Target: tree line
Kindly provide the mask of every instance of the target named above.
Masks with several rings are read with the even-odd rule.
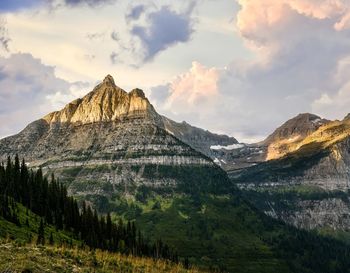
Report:
[[[105,216],[99,214],[84,202],[80,208],[78,202],[72,197],[68,195],[66,186],[61,183],[52,175],[50,179],[44,176],[41,169],[34,170],[28,168],[24,160],[20,161],[17,154],[13,162],[9,156],[6,164],[0,163],[0,216],[18,225],[21,225],[17,213],[16,204],[19,203],[30,210],[38,216],[42,217],[38,232],[38,243],[45,243],[44,230],[44,223],[55,226],[59,230],[63,230],[71,232],[77,238],[93,249],[100,249],[140,256],[144,256],[167,259],[177,262],[179,257],[161,240],[151,243],[143,237],[140,230],[136,228],[135,223],[129,221],[125,223],[120,219],[118,223],[114,223],[111,218],[110,213]]]

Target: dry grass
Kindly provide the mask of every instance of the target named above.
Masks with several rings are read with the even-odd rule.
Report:
[[[76,248],[70,248],[54,246],[37,246],[33,245],[19,246],[12,243],[4,243],[0,245],[0,273],[31,272],[35,273],[50,272],[93,272],[97,273],[122,272],[158,273],[162,272],[179,273],[186,272],[195,273],[200,271],[193,269],[185,269],[182,265],[163,260],[155,260],[148,258],[143,258],[112,253],[98,250],[93,251]]]

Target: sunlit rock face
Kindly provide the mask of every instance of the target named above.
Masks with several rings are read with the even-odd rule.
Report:
[[[94,90],[81,99],[78,99],[68,104],[65,108],[60,111],[52,113],[44,117],[44,120],[51,124],[54,123],[74,123],[85,124],[99,122],[121,121],[129,119],[134,119],[143,118],[160,125],[161,119],[153,107],[140,89],[135,89],[128,93],[122,89],[116,86],[112,77],[109,74],[100,85],[96,86]]]
[[[329,122],[328,120],[322,119],[318,116],[308,113],[304,113],[306,114],[301,114],[289,120],[276,130],[262,143],[268,147],[267,149],[266,160],[278,159],[289,153],[294,151],[298,148],[298,144],[305,138],[310,135],[321,127]]]

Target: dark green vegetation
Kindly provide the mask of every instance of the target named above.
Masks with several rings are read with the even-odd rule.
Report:
[[[350,247],[338,241],[294,228],[272,219],[262,213],[243,198],[241,193],[228,179],[226,175],[221,169],[196,166],[166,166],[146,165],[142,176],[149,178],[166,179],[174,179],[177,183],[175,187],[149,187],[142,185],[134,188],[135,199],[127,199],[119,192],[109,198],[99,195],[90,196],[88,200],[95,201],[108,212],[115,212],[113,216],[136,222],[148,237],[155,240],[160,237],[169,245],[176,249],[180,257],[189,259],[190,263],[206,269],[227,272],[320,272],[350,272]]]
[[[140,231],[136,229],[134,222],[128,222],[125,226],[121,220],[118,224],[113,223],[109,214],[105,217],[99,217],[96,211],[93,212],[90,206],[86,206],[84,202],[81,209],[79,210],[77,201],[72,197],[68,197],[66,188],[52,177],[50,182],[43,177],[41,169],[34,171],[29,171],[26,166],[24,160],[21,165],[17,155],[13,164],[9,157],[6,166],[0,166],[0,216],[8,222],[12,223],[19,227],[24,225],[30,228],[30,216],[31,212],[41,218],[38,225],[37,240],[37,244],[45,244],[46,239],[45,230],[46,225],[53,226],[58,230],[67,232],[75,239],[80,241],[93,249],[102,249],[112,251],[118,251],[123,253],[141,256],[150,256],[156,258],[164,258],[176,261],[178,257],[172,253],[167,245],[160,240],[155,241],[152,245],[148,244],[144,239]],[[24,221],[21,211],[22,205],[28,211]],[[55,241],[51,232],[48,240],[52,245]],[[6,230],[1,230],[4,236],[8,236]],[[27,235],[31,238],[31,232]]]
[[[67,195],[65,188],[52,178],[50,183],[42,176],[41,171],[28,171],[23,163],[20,167],[18,157],[13,165],[10,160],[6,167],[1,166],[0,177],[2,193],[8,203],[6,218],[13,228],[20,229],[24,228],[25,216],[16,209],[27,206],[35,212],[35,231],[39,234],[41,218],[45,220],[44,236],[48,244],[52,231],[54,243],[64,242],[64,236],[77,239],[71,245],[79,245],[83,242],[93,248],[101,248],[142,255],[173,257],[168,248],[162,245],[168,245],[176,250],[181,260],[212,271],[231,272],[268,272],[323,273],[350,272],[350,247],[338,241],[312,233],[298,230],[271,219],[259,211],[244,199],[241,194],[230,182],[225,173],[218,168],[192,167],[163,167],[151,165],[145,167],[144,176],[160,179],[174,179],[179,184],[169,187],[134,186],[135,199],[126,199],[121,192],[115,192],[113,196],[91,195],[89,200],[100,204],[105,210],[105,217],[100,217],[82,202],[80,211],[75,200]],[[138,244],[140,237],[133,223],[142,228],[143,233],[152,243]],[[51,191],[60,197],[51,205],[61,210],[61,220],[55,210],[50,208]],[[21,180],[22,174],[28,173],[27,189],[21,189]],[[124,220],[131,223],[127,225],[111,223]],[[35,205],[39,201],[46,205],[47,209]],[[112,238],[108,236],[109,226],[113,227]],[[24,195],[31,201],[28,206],[23,200]],[[57,223],[62,223],[62,228],[53,228]],[[38,198],[32,198],[30,193],[34,191]],[[14,189],[24,193],[15,195]],[[7,231],[3,236],[11,237]],[[63,199],[63,209],[59,204]],[[164,243],[158,242],[161,237]],[[151,252],[143,252],[146,248]],[[16,239],[15,231],[12,236]],[[111,218],[107,215],[112,212]]]
[[[130,219],[136,219],[138,226],[142,226],[145,233],[150,238],[162,237],[167,243],[177,249],[180,257],[187,257],[191,263],[203,268],[208,268],[212,270],[234,272],[349,272],[350,260],[350,248],[340,242],[288,226],[280,222],[275,221],[259,212],[247,202],[238,196],[224,195],[205,195],[196,196],[178,195],[173,198],[166,198],[159,196],[155,196],[143,203],[139,202],[133,202],[128,204],[129,209],[124,209],[124,217]],[[138,210],[136,216],[128,212]]]

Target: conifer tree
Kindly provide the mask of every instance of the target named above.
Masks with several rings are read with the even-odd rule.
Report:
[[[54,241],[52,232],[51,231],[49,239],[49,243],[50,245],[54,245]]]
[[[37,245],[44,245],[45,243],[45,234],[44,234],[45,232],[43,219],[41,219],[40,224],[38,230]]]

